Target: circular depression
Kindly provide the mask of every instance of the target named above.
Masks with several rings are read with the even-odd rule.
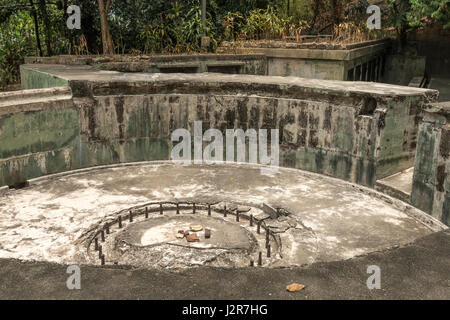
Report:
[[[36,179],[26,188],[18,190],[6,190],[0,199],[0,257],[72,263],[92,263],[86,259],[86,243],[80,239],[108,221],[117,218],[117,212],[153,201],[186,201],[225,202],[253,206],[260,209],[265,204],[285,208],[291,215],[276,218],[262,217],[266,226],[281,240],[280,258],[269,266],[285,266],[309,264],[314,262],[340,260],[410,242],[420,237],[445,228],[442,224],[420,211],[408,205],[372,190],[324,176],[293,169],[279,168],[277,172],[261,170],[261,166],[244,164],[222,165],[178,165],[170,163],[138,163],[85,170]],[[161,237],[156,224],[143,233],[139,239],[153,244],[152,231],[156,237]],[[148,266],[162,266],[155,257]],[[129,259],[129,265],[140,265],[137,260]],[[216,219],[221,218],[217,216],[204,219]],[[190,246],[180,246],[184,250]],[[159,243],[162,247],[168,243]],[[249,222],[241,221],[241,225]]]

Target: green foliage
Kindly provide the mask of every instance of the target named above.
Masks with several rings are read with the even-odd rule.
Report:
[[[407,12],[407,18],[410,22],[410,26],[423,26],[427,23],[432,22],[442,22],[444,29],[450,28],[450,0],[410,0],[410,5],[411,11]]]
[[[32,21],[30,17],[25,12],[16,12],[9,15],[6,23],[0,24],[0,86],[5,86],[19,81],[19,68],[20,64],[23,64],[25,56],[36,54],[34,41],[32,31],[30,33]]]
[[[445,29],[450,27],[450,0],[388,0],[388,5],[391,10],[389,23],[398,30],[399,33],[404,33],[408,29],[423,26],[430,23],[438,22],[443,23],[444,30]]]
[[[287,36],[298,36],[302,30],[308,26],[307,22],[303,20],[296,20],[294,17],[285,15],[273,7],[269,6],[265,9],[257,9],[250,11],[249,16],[246,18],[244,23],[239,27],[241,35],[248,39],[273,39],[284,38]]]
[[[157,53],[161,52],[166,53],[178,53],[196,51],[200,50],[201,40],[203,34],[212,38],[212,47],[217,46],[217,42],[212,31],[212,27],[211,18],[207,19],[206,26],[203,26],[201,18],[201,7],[198,5],[192,7],[180,5],[177,1],[165,14],[161,14],[150,23],[143,26],[143,30],[140,34],[140,38],[145,44],[143,51],[147,53]]]
[[[289,36],[298,38],[301,33],[334,33],[340,41],[350,41],[361,38],[373,38],[379,36],[363,26],[367,15],[365,9],[369,3],[365,0],[324,0],[207,0],[207,23],[205,28],[201,22],[201,0],[113,0],[108,18],[116,53],[181,53],[201,50],[201,38],[204,34],[210,37],[211,43],[209,50],[213,51],[222,40],[253,39],[282,39]],[[71,54],[100,53],[102,46],[99,10],[97,0],[44,0],[49,22],[49,40],[46,36],[44,21],[39,1],[34,0],[38,23],[37,27],[43,54],[48,55],[46,43],[50,41],[52,54]],[[14,83],[19,80],[19,66],[23,61],[24,56],[39,54],[33,16],[28,0],[0,0],[0,85]],[[435,22],[442,22],[445,28],[450,28],[450,0],[385,0],[390,10],[389,20],[383,23],[383,27],[394,26],[397,30],[400,37],[404,39],[407,29]],[[80,5],[82,14],[81,30],[69,30],[66,26],[67,15],[64,10],[71,4]],[[347,14],[349,6],[353,6],[353,13]]]

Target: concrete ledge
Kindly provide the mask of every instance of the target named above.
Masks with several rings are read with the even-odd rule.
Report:
[[[12,114],[20,112],[35,111],[51,108],[57,106],[61,107],[64,106],[73,106],[71,87],[54,87],[56,88],[23,90],[11,92],[0,93],[0,116],[8,114]]]
[[[237,51],[242,54],[243,53],[249,51],[254,54],[262,54],[269,58],[288,58],[303,59],[326,60],[336,60],[340,61],[344,60],[347,61],[359,58],[365,55],[378,53],[386,50],[386,43],[380,43],[363,47],[353,48],[349,50],[343,49],[338,49],[326,50],[326,48],[322,49],[308,49],[286,48],[264,48],[252,47],[238,48]]]

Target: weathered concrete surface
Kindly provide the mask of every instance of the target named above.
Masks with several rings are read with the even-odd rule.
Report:
[[[384,74],[382,80],[383,82],[391,84],[402,85],[408,85],[412,78],[418,76],[425,76],[425,71],[426,57],[418,56],[392,55],[387,55],[386,57]]]
[[[375,189],[384,193],[388,194],[405,202],[410,202],[410,198],[412,186],[414,167],[410,167],[412,168],[407,169],[388,177],[378,180],[375,186]]]
[[[215,212],[210,216],[198,209],[194,215],[191,210],[183,210],[178,216],[175,212],[165,209],[163,215],[157,214],[150,214],[147,220],[143,215],[135,215],[133,222],[127,223],[125,227],[120,230],[114,225],[109,227],[110,234],[105,235],[106,239],[101,244],[106,264],[132,265],[139,267],[170,269],[178,269],[202,266],[211,266],[232,268],[249,266],[250,260],[257,261],[258,250],[263,252],[265,235],[264,231],[258,237],[254,227],[250,228],[246,219],[247,225],[236,223],[233,216],[230,212],[226,218]],[[90,251],[84,263],[89,264],[98,264],[99,260],[98,253],[91,244]],[[180,230],[197,235],[199,242],[188,242],[186,238],[175,238]],[[277,255],[278,249],[272,240],[271,259],[264,258],[264,266],[269,266],[270,262],[281,259]],[[204,229],[197,232],[190,230],[190,225],[200,225]],[[205,228],[209,228],[211,235],[209,239],[205,237]]]
[[[190,54],[186,55],[139,55],[135,56],[125,55],[117,55],[112,57],[96,56],[68,56],[64,55],[49,57],[29,57],[25,58],[25,63],[30,64],[52,64],[75,65],[91,65],[99,69],[124,72],[136,72],[169,73],[180,72],[184,73],[217,72],[237,74],[243,74],[266,75],[267,71],[267,63],[265,55],[255,54],[247,54],[243,55],[235,54]],[[25,87],[30,82],[26,80],[22,82]]]
[[[413,205],[432,215],[446,224],[450,226],[450,121],[450,102],[431,104],[427,110],[419,130],[419,136],[415,161],[411,201]]]
[[[236,48],[237,52],[242,53],[248,52],[265,55],[267,58],[267,75],[272,76],[292,76],[317,79],[336,80],[348,80],[348,72],[358,66],[364,65],[371,61],[377,60],[384,55],[389,45],[389,40],[380,40],[364,42],[353,45],[346,45],[327,43],[280,43],[276,41],[268,43],[255,41],[245,42],[242,48]],[[361,80],[365,80],[364,76]]]
[[[286,268],[278,269],[256,268],[225,269],[219,268],[195,268],[176,272],[142,269],[134,270],[106,267],[81,266],[81,290],[68,290],[66,286],[67,276],[67,265],[44,262],[25,262],[13,259],[0,259],[0,299],[165,299],[233,299],[237,300],[270,299],[296,300],[323,299],[439,299],[450,300],[450,283],[448,278],[450,235],[448,230],[423,237],[406,246],[377,252],[343,261],[318,263],[302,268]],[[367,268],[371,265],[378,265],[381,271],[381,290],[368,290],[366,283],[368,277]],[[293,281],[307,285],[305,289],[296,293],[288,293],[284,288]],[[182,312],[174,309],[173,316],[177,317]]]
[[[4,93],[0,93],[0,185],[15,185],[37,176],[69,170],[72,168],[71,161],[72,151],[77,145],[80,133],[79,110],[73,103],[71,89],[66,87],[48,89],[19,91]]]
[[[336,179],[292,169],[280,168],[278,172],[270,175],[261,174],[261,166],[241,165],[217,165],[185,166],[168,164],[148,164],[120,166],[39,179],[32,181],[30,187],[14,191],[6,189],[0,199],[0,257],[71,263],[80,263],[79,256],[85,253],[86,247],[77,240],[87,232],[117,217],[116,212],[153,201],[203,201],[207,199],[257,207],[261,207],[263,203],[279,206],[291,213],[288,221],[283,217],[265,222],[278,224],[282,247],[282,266],[301,265],[315,262],[340,260],[398,245],[406,244],[422,236],[444,228],[438,221],[410,206],[377,192]],[[238,224],[249,224],[243,218]]]
[[[80,133],[77,146],[72,147],[67,161],[71,169],[121,162],[168,159],[171,147],[170,134],[176,128],[192,129],[193,121],[202,120],[204,130],[214,127],[223,131],[227,128],[278,128],[280,132],[281,165],[322,173],[370,186],[374,185],[376,180],[412,166],[416,141],[416,128],[421,118],[422,105],[437,98],[437,92],[430,90],[355,82],[323,81],[290,77],[276,77],[212,74],[176,74],[122,73],[111,71],[98,71],[87,65],[76,66],[52,65],[22,65],[22,71],[29,70],[31,79],[35,70],[42,74],[63,79],[70,84],[79,113]]]

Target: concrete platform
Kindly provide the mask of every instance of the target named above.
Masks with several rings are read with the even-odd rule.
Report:
[[[18,190],[3,189],[4,194],[0,198],[0,257],[63,263],[93,264],[85,258],[87,249],[83,237],[108,221],[117,218],[117,213],[146,203],[162,201],[211,201],[215,203],[220,201],[259,208],[265,203],[282,208],[291,214],[287,217],[272,219],[265,217],[264,223],[280,238],[282,246],[281,259],[266,266],[273,267],[299,266],[319,262],[343,260],[396,246],[409,244],[416,239],[446,228],[443,224],[409,205],[373,190],[321,175],[309,173],[293,169],[278,168],[278,172],[261,171],[261,166],[243,165],[178,165],[171,163],[136,163],[109,167],[96,168],[41,178],[32,181],[29,187]],[[248,225],[248,221],[242,219],[237,225]],[[205,210],[197,215],[206,216]],[[141,266],[130,261],[131,266]],[[119,231],[112,229],[113,234]]]

